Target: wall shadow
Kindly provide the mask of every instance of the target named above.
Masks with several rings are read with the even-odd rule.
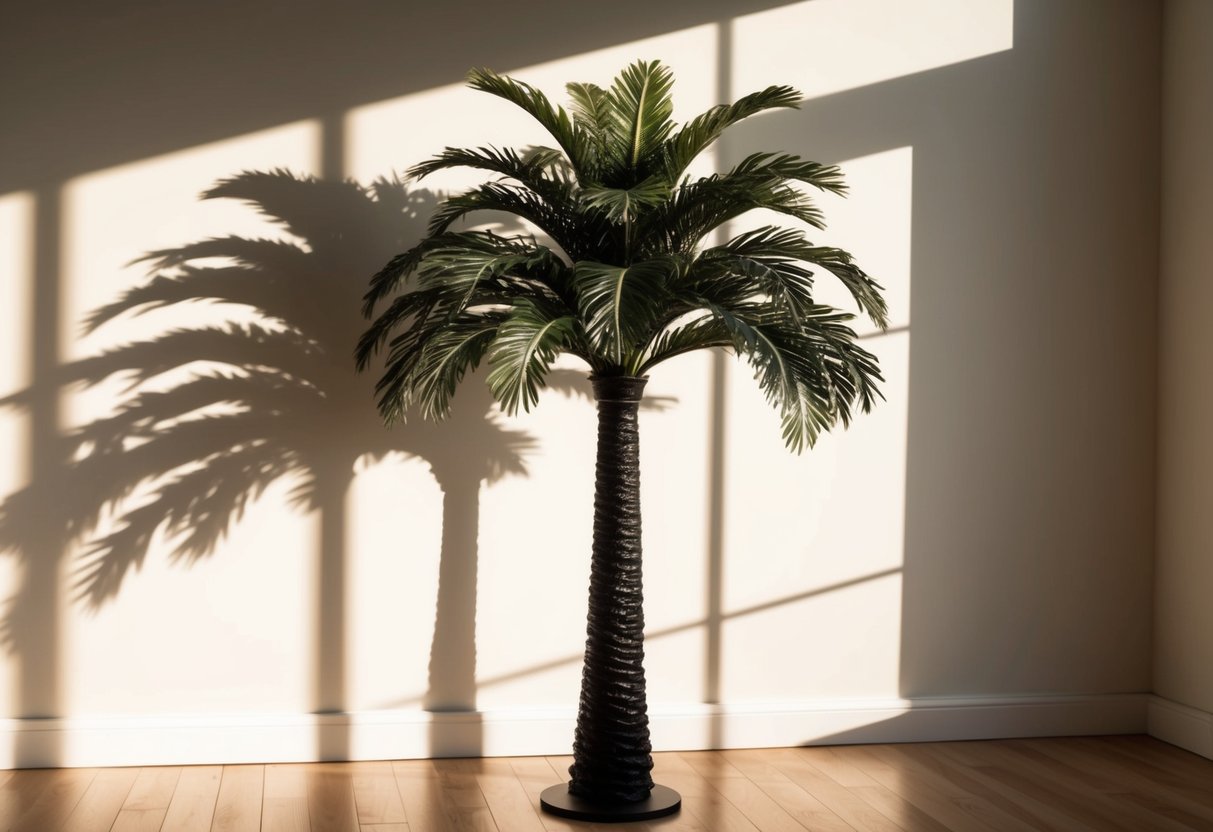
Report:
[[[410,191],[396,180],[381,180],[368,187],[274,172],[247,172],[217,184],[205,197],[242,200],[292,234],[293,242],[225,236],[149,254],[152,277],[91,314],[85,325],[92,331],[122,317],[190,304],[221,303],[255,312],[255,323],[233,323],[220,317],[118,345],[67,367],[77,386],[88,388],[119,377],[129,386],[111,413],[47,443],[58,464],[34,467],[33,482],[0,505],[0,545],[20,559],[26,577],[4,620],[9,646],[23,671],[21,694],[44,707],[57,689],[60,572],[70,543],[103,528],[71,571],[77,596],[93,610],[116,597],[128,573],[142,564],[157,533],[168,535],[174,561],[187,565],[212,554],[249,503],[280,477],[294,480],[293,507],[318,517],[313,692],[319,757],[344,760],[349,754],[346,722],[322,716],[346,712],[346,500],[356,464],[400,453],[428,461],[442,489],[444,504],[440,595],[433,641],[430,705],[439,710],[474,702],[476,529],[480,483],[526,472],[523,457],[534,440],[501,424],[484,385],[472,384],[457,398],[450,425],[415,420],[386,431],[370,403],[374,378],[353,373],[352,348],[366,325],[357,312],[367,276],[419,237],[436,198],[427,191]],[[18,764],[55,764],[53,749],[17,749]]]

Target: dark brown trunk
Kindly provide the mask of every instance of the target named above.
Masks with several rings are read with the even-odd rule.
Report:
[[[594,378],[593,383],[599,415],[593,542],[585,657],[569,794],[597,803],[634,803],[647,799],[653,787],[651,750],[646,703],[643,639],[644,626],[641,559],[641,512],[639,482],[638,410],[646,379],[632,377]]]

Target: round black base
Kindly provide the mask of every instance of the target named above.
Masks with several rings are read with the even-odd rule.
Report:
[[[589,802],[568,793],[567,782],[545,789],[541,795],[540,803],[543,810],[556,816],[596,823],[620,823],[647,820],[666,816],[679,811],[681,806],[681,797],[675,790],[655,784],[648,799],[634,803],[621,803],[605,804]]]

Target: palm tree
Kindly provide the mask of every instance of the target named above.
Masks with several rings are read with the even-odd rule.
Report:
[[[799,184],[840,195],[846,191],[839,169],[783,153],[752,153],[726,172],[691,179],[687,167],[729,127],[761,111],[799,106],[799,93],[776,85],[711,109],[680,126],[672,122],[672,72],[656,60],[624,68],[608,89],[587,83],[568,84],[572,112],[555,105],[537,88],[483,68],[470,71],[468,85],[518,105],[548,130],[558,147],[448,149],[408,171],[419,178],[449,167],[470,167],[500,176],[440,203],[421,242],[388,262],[371,280],[363,311],[369,316],[392,296],[359,343],[357,362],[364,369],[379,350],[386,353],[385,369],[377,385],[379,413],[391,424],[413,407],[426,417],[442,418],[463,375],[486,359],[490,389],[508,414],[532,407],[556,356],[568,352],[588,365],[599,414],[593,546],[585,660],[570,783],[544,792],[544,809],[567,816],[616,820],[658,816],[678,809],[678,795],[653,783],[644,680],[637,410],[650,369],[691,350],[720,347],[747,358],[766,397],[781,411],[784,442],[798,453],[839,422],[847,425],[856,406],[867,412],[879,396],[877,360],[860,346],[848,323],[855,315],[814,302],[814,266],[841,281],[862,313],[883,329],[887,312],[879,288],[845,251],[810,243],[801,227],[764,226],[706,246],[708,236],[751,209],[768,209],[820,230],[824,216]],[[456,220],[483,210],[512,213],[538,230],[534,235],[451,229]]]

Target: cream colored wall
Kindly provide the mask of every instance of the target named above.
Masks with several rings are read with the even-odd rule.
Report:
[[[508,105],[460,87],[462,71],[482,62],[558,93],[566,79],[605,81],[631,59],[660,56],[676,69],[679,117],[770,83],[794,83],[810,97],[803,109],[749,122],[704,165],[727,164],[752,149],[783,149],[844,166],[853,196],[823,201],[832,226],[819,239],[851,249],[887,286],[894,324],[887,334],[865,333],[887,374],[886,404],[799,458],[781,448],[777,421],[743,365],[701,354],[655,371],[642,436],[651,700],[656,710],[691,712],[703,702],[808,707],[907,698],[1129,693],[1149,690],[1157,177],[1158,10],[1150,3],[1034,0],[815,0],[795,3],[613,4],[609,18],[563,3],[533,5],[529,18],[456,3],[393,18],[327,3],[286,20],[236,2],[194,11],[139,5],[36,12],[16,52],[36,84],[6,91],[0,194],[3,360],[0,364],[0,487],[41,494],[38,512],[5,516],[10,551],[1,576],[17,604],[0,678],[0,713],[14,717],[360,713],[477,708],[522,715],[537,707],[571,708],[577,695],[590,529],[594,412],[583,392],[547,392],[533,413],[506,420],[469,386],[448,429],[397,435],[410,452],[345,462],[356,474],[347,495],[316,513],[292,505],[292,477],[271,484],[207,558],[174,564],[161,536],[115,597],[90,611],[71,589],[88,542],[62,540],[72,516],[55,436],[113,411],[127,395],[118,383],[83,391],[70,380],[81,359],[170,328],[249,319],[231,306],[199,306],[123,319],[85,337],[80,318],[144,278],[128,261],[146,251],[231,232],[282,236],[242,205],[196,201],[199,190],[239,169],[279,167],[370,180],[453,144],[534,143],[543,136]],[[366,390],[366,408],[314,431],[310,444],[336,458],[348,437],[379,437]],[[476,460],[521,439],[526,473],[487,478]],[[458,612],[444,623],[431,669],[438,596]],[[456,39],[446,33],[476,14],[493,17]],[[40,44],[59,26],[63,67]],[[320,529],[339,514],[345,525],[325,550]],[[344,583],[320,580],[324,551]],[[456,175],[429,184],[448,189],[471,181]],[[363,288],[359,273],[349,286],[351,312]],[[337,367],[349,345],[328,345]]]
[[[1155,690],[1163,697],[1206,712],[1213,712],[1213,547],[1213,365],[1213,333],[1203,315],[1213,304],[1213,237],[1208,233],[1213,211],[1213,168],[1208,155],[1213,142],[1213,4],[1194,0],[1171,0],[1166,6],[1164,34],[1164,80],[1162,246],[1160,293],[1160,348],[1158,538],[1155,608]]]

